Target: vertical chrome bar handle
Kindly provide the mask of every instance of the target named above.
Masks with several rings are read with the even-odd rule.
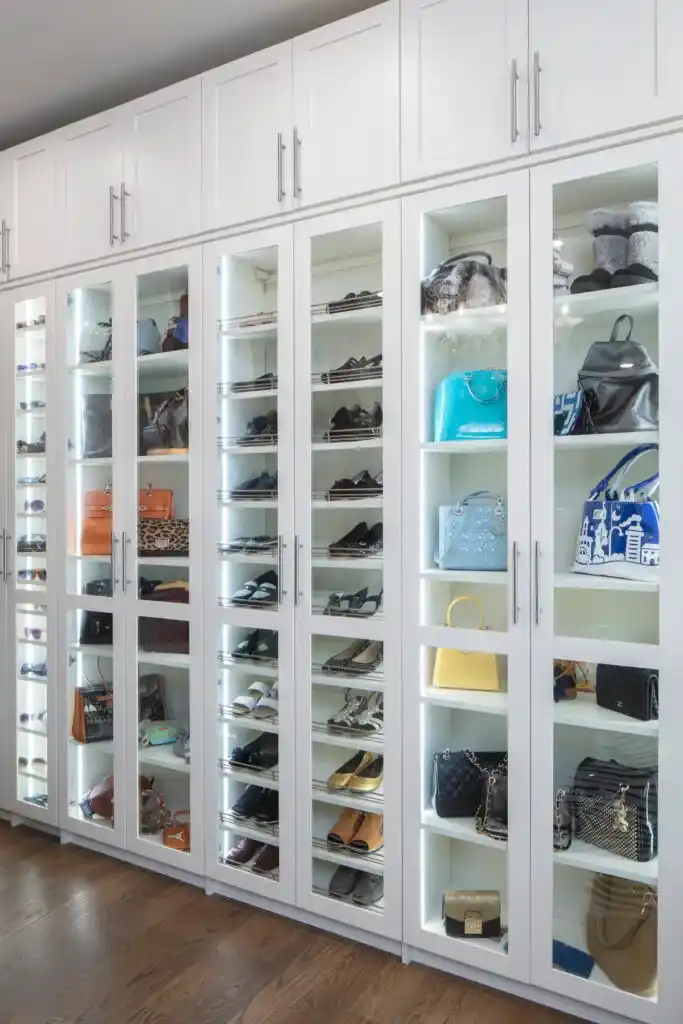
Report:
[[[518,117],[518,86],[519,78],[517,60],[513,59],[511,63],[511,140],[513,144],[519,139]]]
[[[294,597],[295,605],[298,605],[300,597],[303,597],[303,593],[300,589],[300,552],[303,546],[298,535],[295,535],[294,540]]]
[[[119,199],[119,197],[115,190],[114,186],[109,186],[109,227],[110,237],[109,241],[110,247],[113,247],[115,242],[119,240],[119,236],[115,232],[115,223],[114,202]]]
[[[542,69],[540,63],[540,51],[535,51],[533,57],[534,98],[534,133],[537,138],[539,136],[542,128],[540,113],[540,77]]]
[[[277,170],[278,192],[278,202],[282,203],[286,195],[284,187],[284,155],[286,148],[283,139],[283,134],[280,132],[277,137]]]
[[[294,158],[294,197],[300,198],[302,194],[301,179],[301,152],[302,142],[297,128],[295,126],[293,134]]]
[[[121,542],[122,558],[121,562],[122,566],[122,589],[123,593],[126,593],[126,586],[133,581],[127,577],[127,545],[130,544],[130,539],[126,537],[125,531],[121,531]]]
[[[536,625],[540,625],[540,563],[541,553],[540,544],[537,540],[535,543],[534,566],[534,586],[535,608],[535,621]]]
[[[6,241],[5,242],[7,230],[5,218],[1,220],[0,242],[0,274],[5,274],[7,270]]]
[[[112,532],[111,537],[111,567],[112,589],[112,596],[113,596],[119,580],[116,575],[116,549],[119,542],[118,536]]]
[[[512,595],[513,607],[513,624],[516,625],[519,620],[518,582],[519,547],[517,542],[513,540],[512,550],[513,593]]]
[[[5,540],[6,530],[7,529],[3,528],[0,542],[2,550],[2,564],[0,570],[0,575],[2,579],[5,584],[7,582],[5,568],[6,570],[5,549]]]
[[[286,544],[282,535],[278,535],[278,603],[283,605],[283,599],[287,594],[287,590],[283,588],[284,570],[284,552],[286,548]]]
[[[126,190],[125,183],[122,181],[120,185],[120,196],[121,200],[120,211],[121,237],[121,242],[124,243],[130,236],[126,224],[126,198],[131,198],[131,193]]]
[[[12,537],[8,530],[4,530],[3,533],[3,563],[4,581],[7,583],[12,575],[12,571],[9,567],[10,563],[8,555],[8,546],[12,539]]]

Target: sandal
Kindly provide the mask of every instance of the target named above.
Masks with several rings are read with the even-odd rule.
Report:
[[[360,811],[350,808],[345,808],[342,812],[334,826],[328,831],[327,838],[327,842],[333,845],[342,846],[348,846],[361,827],[364,817],[364,813]]]
[[[327,726],[330,731],[343,731],[351,729],[355,727],[355,723],[365,709],[368,699],[367,697],[359,694],[351,695],[351,690],[345,691],[345,705],[334,715],[327,720]]]
[[[326,615],[337,615],[350,616],[358,614],[358,610],[366,603],[369,588],[365,587],[354,594],[346,592],[336,592],[330,595],[328,602],[322,613]]]
[[[351,728],[355,730],[370,734],[375,733],[380,733],[383,731],[384,723],[383,693],[375,692],[367,699],[364,707],[352,723]]]
[[[232,703],[232,709],[235,714],[241,715],[245,715],[253,712],[261,700],[267,698],[271,691],[271,685],[260,681],[254,681],[248,688],[247,693],[243,695],[239,695]]]
[[[253,717],[260,719],[276,718],[278,714],[278,686],[277,682],[271,688],[269,693],[260,698],[253,711]]]
[[[382,602],[383,590],[374,595],[367,595],[367,588],[364,588],[366,593],[361,603],[354,602],[353,607],[350,614],[360,617],[370,617],[378,612]]]
[[[383,847],[383,815],[374,813],[366,813],[356,832],[348,845],[355,852],[367,854],[376,852]]]

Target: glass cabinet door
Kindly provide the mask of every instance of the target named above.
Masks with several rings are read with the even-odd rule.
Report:
[[[287,902],[294,902],[294,833],[293,504],[294,490],[293,405],[292,230],[283,228],[221,243],[205,248],[206,307],[209,312],[204,355],[205,379],[214,390],[206,395],[204,429],[207,472],[205,506],[206,582],[205,653],[207,677],[207,704],[208,871],[213,878]]]
[[[404,453],[403,592],[404,736],[414,729],[413,770],[405,772],[404,873],[408,942],[432,953],[521,979],[528,971],[528,612],[528,182],[522,173],[427,194],[404,203],[403,449]]]
[[[131,264],[125,280],[126,328],[130,354],[125,366],[126,396],[130,379],[135,381],[134,399],[128,409],[124,531],[121,539],[123,596],[135,614],[128,617],[127,679],[129,847],[142,854],[198,872],[203,864],[202,751],[202,682],[199,631],[202,594],[201,553],[202,514],[201,509],[201,253],[199,249],[172,253]]]
[[[681,691],[677,684],[678,584],[681,561],[671,512],[679,500],[680,460],[675,450],[679,416],[675,394],[680,367],[677,262],[681,220],[680,192],[674,169],[680,159],[680,142],[667,140],[571,161],[532,173],[533,276],[539,296],[534,311],[532,358],[534,477],[532,504],[535,557],[532,782],[535,863],[532,896],[536,981],[610,1011],[649,1020],[673,1020],[681,1006],[673,1000],[678,976],[665,947],[672,941],[666,916],[669,899],[680,907],[678,869]],[[660,476],[663,508],[671,511],[659,517]]]
[[[297,752],[301,784],[298,829],[298,895],[304,908],[377,934],[400,935],[400,702],[399,673],[400,559],[400,465],[398,395],[400,386],[398,241],[400,208],[394,203],[349,214],[321,218],[296,228],[297,442]]]
[[[56,711],[57,705],[56,661],[57,635],[55,618],[57,587],[53,524],[51,501],[54,491],[48,484],[48,423],[52,423],[54,414],[49,408],[55,398],[52,289],[19,292],[10,303],[13,370],[12,402],[14,429],[9,496],[9,516],[2,537],[2,575],[10,604],[8,616],[9,639],[16,668],[11,679],[16,698],[11,705],[15,710],[14,737],[15,760],[13,801],[19,814],[37,817],[56,825],[57,817]],[[54,464],[54,447],[50,458]]]

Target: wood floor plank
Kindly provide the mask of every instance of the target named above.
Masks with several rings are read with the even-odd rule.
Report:
[[[395,957],[233,901],[205,896],[203,891],[74,846],[62,846],[55,839],[32,830],[0,824],[0,1003],[2,1024],[563,1024],[575,1020],[417,965],[405,966]]]

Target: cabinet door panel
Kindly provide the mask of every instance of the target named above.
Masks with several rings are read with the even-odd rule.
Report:
[[[196,78],[147,97],[131,106],[126,141],[124,181],[129,194],[126,198],[126,231],[129,235],[128,243],[135,246],[151,244],[196,233],[200,230],[201,90],[201,80]]]
[[[517,60],[518,74],[522,75],[526,51],[526,5],[518,0],[483,0],[475,6],[464,0],[409,0],[403,9],[402,55],[402,174],[404,180],[506,157],[526,148],[526,120],[523,116],[523,80],[513,81],[513,60]]]
[[[9,277],[16,278],[47,269],[54,264],[54,251],[55,166],[54,146],[49,139],[38,139],[12,150],[8,155],[7,178],[7,203],[3,205],[0,215],[6,220],[9,231]]]
[[[300,200],[307,205],[390,185],[399,180],[399,82],[398,5],[392,1],[313,32],[294,40],[294,94],[295,122],[301,141],[301,150],[298,156]]]
[[[540,63],[538,96],[540,129],[532,137],[532,148],[539,148],[619,130],[647,122],[658,116],[656,36],[659,0],[611,0],[598,4],[585,0],[572,4],[571,13],[561,18],[554,0],[530,0],[530,81],[533,77],[533,54],[538,51]],[[534,119],[534,91],[532,83],[532,127]]]
[[[58,168],[58,199],[61,224],[60,237],[65,264],[88,259],[109,253],[120,246],[120,212],[118,199],[114,201],[113,240],[110,234],[110,211],[109,188],[114,187],[118,197],[122,174],[122,137],[119,112],[109,112],[69,128],[63,137]]]
[[[291,128],[291,105],[292,43],[287,42],[210,72],[203,77],[203,228],[213,228],[275,214],[288,208],[289,186],[283,179],[283,199],[278,198],[278,133],[282,134],[284,144],[288,145]],[[281,156],[284,175],[286,161],[286,150]]]

